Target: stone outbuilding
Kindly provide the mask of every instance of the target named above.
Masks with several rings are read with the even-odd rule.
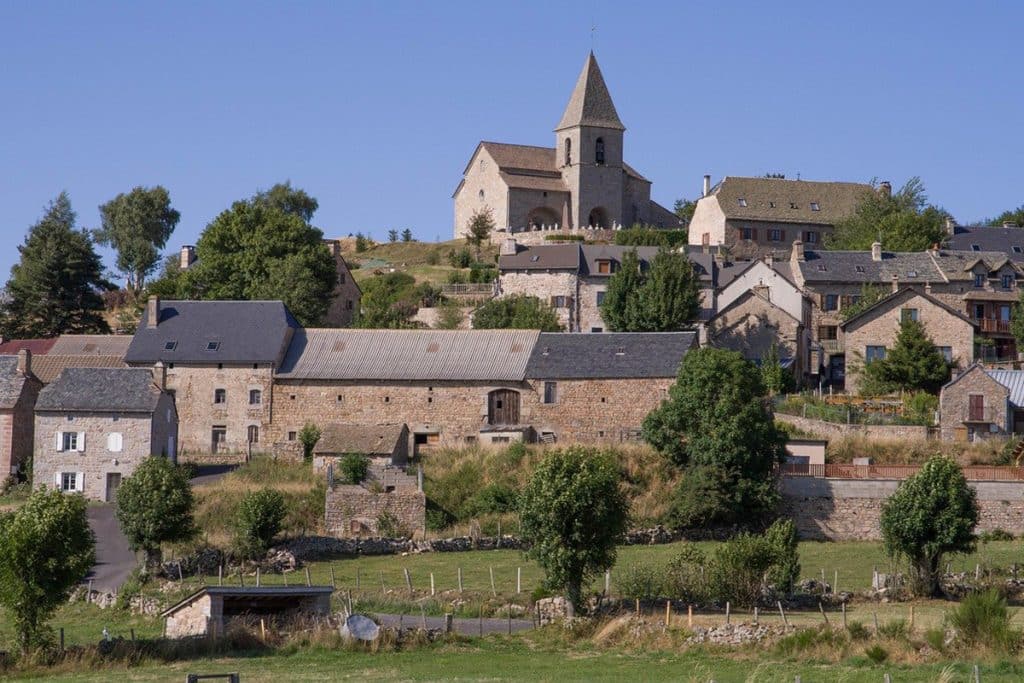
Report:
[[[322,427],[321,436],[313,450],[313,462],[315,471],[325,471],[329,465],[347,453],[356,453],[366,456],[373,462],[381,465],[401,467],[407,464],[409,457],[409,430],[406,424],[376,425],[354,425],[330,424]]]
[[[806,338],[803,322],[770,300],[768,288],[754,288],[746,291],[715,314],[707,324],[707,339],[710,346],[736,351],[752,362],[760,363],[775,346],[782,366],[791,372],[796,380],[802,380],[805,370],[804,362],[807,356]]]
[[[331,586],[270,586],[266,587],[216,586],[206,586],[161,613],[165,621],[165,637],[178,638],[222,635],[232,619],[248,617],[263,618],[285,618],[298,615],[328,616],[331,610],[330,601],[333,590]]]
[[[173,397],[165,388],[164,367],[160,363],[151,370],[141,369],[69,368],[40,392],[35,407],[33,479],[36,486],[51,486],[62,491],[83,493],[87,498],[112,502],[122,479],[129,476],[146,457],[159,456],[176,460],[178,427],[178,418]]]
[[[38,395],[42,387],[40,380],[33,374],[31,351],[23,348],[14,356],[0,356],[0,484],[8,475],[17,476],[22,475],[21,468],[31,457],[33,449],[34,420],[33,413]]]
[[[943,387],[940,396],[940,429],[942,440],[971,441],[994,437],[1005,437],[1011,434],[1024,434],[1024,370],[987,370],[979,364],[974,364]]]

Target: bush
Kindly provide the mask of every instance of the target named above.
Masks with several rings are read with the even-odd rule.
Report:
[[[303,456],[306,461],[311,461],[314,447],[321,437],[321,431],[314,423],[306,423],[298,433],[298,438],[303,448]]]
[[[800,572],[797,531],[792,520],[786,519],[778,519],[766,530],[764,537],[771,551],[773,561],[767,575],[768,582],[778,591],[785,594],[792,592],[794,584],[798,581]]]
[[[858,641],[867,640],[870,636],[870,631],[861,623],[857,621],[853,621],[848,624],[847,629],[850,639]]]
[[[743,533],[718,546],[712,555],[710,585],[712,596],[720,601],[729,601],[736,605],[751,606],[759,603],[762,595],[763,577],[772,565],[772,553],[766,541],[761,537]]]
[[[468,268],[472,260],[472,254],[468,247],[464,247],[457,251],[453,250],[449,251],[447,258],[450,266],[454,268]]]
[[[1012,533],[1006,531],[1000,528],[998,528],[988,531],[983,531],[978,534],[978,540],[982,543],[986,543],[996,541],[1011,541],[1015,538]]]
[[[955,630],[958,643],[971,647],[981,644],[987,645],[999,651],[1008,652],[1015,650],[1020,640],[1020,634],[1009,627],[1010,617],[1005,599],[994,588],[985,591],[971,594],[965,597],[957,607],[949,612],[947,619],[950,626]]]
[[[707,559],[705,554],[696,546],[691,544],[685,544],[676,556],[671,559],[665,571],[663,590],[668,597],[684,601],[688,603],[702,603],[708,599],[708,584],[706,572]]]
[[[632,564],[619,571],[616,577],[616,586],[621,596],[633,600],[652,600],[660,597],[663,586],[663,580],[658,571],[649,564]]]
[[[616,245],[631,246],[642,246],[673,247],[686,244],[689,238],[688,230],[667,230],[637,225],[630,228],[621,230],[615,233],[614,241]]]
[[[468,279],[466,274],[459,270],[455,270],[448,273],[447,280],[447,284],[463,284],[467,283]]]
[[[247,493],[240,502],[236,514],[236,533],[235,548],[244,557],[255,558],[265,553],[274,538],[280,530],[287,511],[284,498],[280,491],[266,488]]]
[[[345,453],[340,459],[338,463],[338,474],[341,484],[357,485],[363,482],[367,476],[369,468],[369,459],[361,453]]]
[[[907,621],[901,619],[895,619],[879,626],[878,632],[881,636],[893,639],[905,639],[909,633]]]
[[[490,513],[508,513],[516,510],[518,501],[518,493],[513,487],[499,483],[494,483],[482,488],[463,505],[463,515],[472,517]]]
[[[874,644],[865,649],[865,654],[872,663],[876,664],[880,664],[884,662],[888,659],[888,653],[884,648],[877,644]]]
[[[945,631],[940,628],[932,628],[925,631],[925,641],[931,648],[939,652],[943,652],[946,646]]]
[[[426,257],[426,262],[428,265],[435,266],[439,265],[440,261],[440,254],[436,249],[429,252]]]
[[[730,501],[730,489],[726,474],[718,468],[703,466],[695,466],[687,468],[673,495],[673,500],[665,521],[671,527],[677,529],[705,528],[730,524],[735,518]]]
[[[939,408],[939,401],[938,396],[921,391],[911,395],[904,400],[904,418],[916,424],[931,425],[935,424],[935,415]]]
[[[549,234],[544,236],[544,241],[567,242],[583,242],[585,238],[583,235],[573,234]]]
[[[359,231],[355,236],[355,250],[358,254],[366,251],[373,245],[372,241]]]

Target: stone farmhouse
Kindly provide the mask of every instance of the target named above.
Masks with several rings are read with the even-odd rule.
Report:
[[[787,250],[787,245],[798,239],[811,247],[820,243],[831,233],[835,223],[853,214],[864,194],[875,191],[870,185],[844,182],[824,182],[768,177],[725,177],[712,188],[709,176],[705,176],[702,196],[697,202],[693,216],[688,226],[689,244],[696,246],[726,248],[731,257],[739,259],[756,257],[770,253]],[[882,183],[879,191],[892,191],[889,183]]]
[[[89,499],[112,501],[123,478],[130,476],[145,457],[160,456],[176,460],[177,446],[178,418],[173,397],[165,389],[165,367],[159,363],[151,369],[69,368],[40,392],[35,406],[33,480],[36,486],[51,486],[59,490],[82,493]]]
[[[940,437],[945,440],[970,441],[992,437],[1005,437],[1012,434],[1024,434],[1024,370],[986,370],[981,364],[974,364],[958,375],[942,388],[940,395]]]
[[[574,230],[586,227],[604,229],[640,223],[664,227],[679,226],[679,220],[673,213],[650,199],[651,182],[624,162],[624,126],[619,117],[595,57],[591,52],[586,61],[561,119],[555,129],[555,147],[540,147],[483,141],[478,144],[463,172],[463,177],[454,193],[454,238],[461,238],[472,215],[482,209],[489,209],[498,228],[513,233],[559,229]]]
[[[591,244],[571,244],[524,246],[518,244],[514,238],[506,238],[500,251],[498,266],[499,273],[498,290],[499,296],[524,295],[536,296],[549,303],[556,311],[566,331],[598,333],[607,330],[600,311],[609,278],[618,271],[625,253],[635,249],[640,260],[642,269],[647,269],[659,249],[654,247],[633,247]],[[711,255],[697,253],[688,256],[700,280],[702,291],[702,317],[710,317],[713,299],[715,261]]]
[[[23,348],[14,356],[0,356],[0,482],[9,476],[18,476],[23,466],[31,458],[33,450],[34,427],[33,410],[43,383],[32,373],[32,352]]]

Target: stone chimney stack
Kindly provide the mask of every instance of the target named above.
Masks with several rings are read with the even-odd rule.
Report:
[[[326,239],[324,241],[330,252],[332,257],[336,258],[340,255],[341,249],[341,245],[340,240]]]
[[[878,190],[879,194],[885,197],[891,197],[892,193],[892,187],[890,181],[883,181],[879,183]]]
[[[879,262],[882,260],[882,247],[881,243],[876,241],[872,243],[871,250],[872,261]]]
[[[764,257],[764,261],[769,268],[773,268],[774,264],[774,252],[768,252]]]
[[[805,254],[803,240],[798,239],[793,242],[793,246],[791,258],[792,261],[801,262],[805,262]]]
[[[195,247],[191,245],[182,245],[180,252],[180,261],[179,266],[181,270],[186,270],[196,261],[195,251]]]
[[[28,376],[31,372],[32,355],[30,350],[26,349],[20,349],[17,354],[17,372],[24,376]]]
[[[167,381],[166,383],[167,376],[166,367],[162,361],[158,361],[152,368],[153,382],[161,391],[166,391]]]
[[[515,237],[507,237],[502,242],[499,255],[516,255],[518,246]]]
[[[930,295],[932,292],[932,286],[930,282],[926,282],[925,287],[924,289],[925,293]]]
[[[160,300],[158,296],[150,296],[147,303],[147,329],[156,329],[159,323],[160,309]]]
[[[947,217],[945,221],[945,225],[946,233],[950,236],[956,235],[956,224],[955,220],[951,217]]]
[[[706,197],[710,194],[711,184],[711,177],[708,173],[703,176],[703,182],[702,197]]]
[[[899,276],[895,274],[892,277],[892,293],[897,293],[899,290]]]

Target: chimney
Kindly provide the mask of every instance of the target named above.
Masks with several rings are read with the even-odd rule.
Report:
[[[930,295],[932,292],[932,287],[930,282],[926,282],[925,287],[924,289],[925,293]]]
[[[195,252],[195,247],[191,245],[182,245],[180,252],[180,261],[179,266],[181,270],[186,270],[196,261]]]
[[[708,173],[703,176],[703,184],[702,197],[705,197],[709,195],[711,186],[711,177]]]
[[[158,361],[152,368],[153,383],[162,391],[166,391],[166,367],[162,361]]]
[[[160,307],[160,300],[158,296],[150,296],[147,303],[147,329],[156,329],[159,323]]]
[[[872,243],[871,249],[871,253],[872,261],[879,262],[882,260],[882,247],[881,243],[876,241]]]
[[[802,240],[798,239],[793,241],[793,247],[791,257],[791,261],[801,262],[805,262],[805,257],[804,246]]]
[[[946,233],[950,236],[956,235],[956,224],[955,220],[951,217],[947,217],[945,221],[945,225]]]
[[[879,183],[878,190],[879,194],[885,197],[891,197],[892,191],[892,187],[890,181],[883,181]]]
[[[1017,228],[1019,227],[1016,222],[1010,221],[1005,221],[1001,224],[1003,228]]]
[[[340,255],[341,245],[339,240],[328,239],[324,241],[330,252],[332,257],[336,258]]]
[[[764,261],[769,268],[773,268],[774,264],[774,252],[768,252],[764,257]]]
[[[500,255],[515,255],[517,252],[517,242],[515,237],[508,237],[503,240],[500,249]]]
[[[892,277],[892,292],[895,293],[899,291],[899,276],[895,274]]]
[[[17,372],[23,376],[27,376],[31,374],[32,355],[30,350],[26,349],[20,349],[17,354]]]

